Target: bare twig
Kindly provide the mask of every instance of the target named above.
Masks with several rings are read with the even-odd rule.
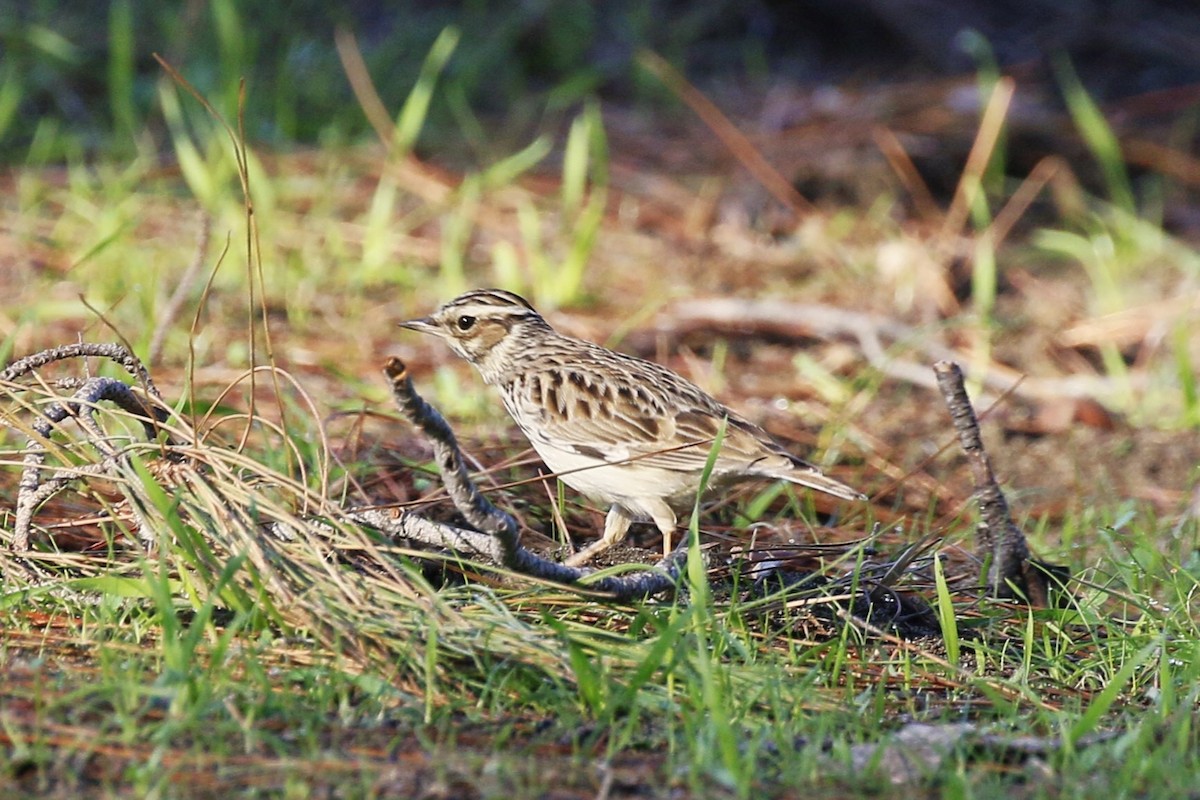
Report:
[[[130,385],[109,377],[69,378],[41,386],[74,392],[41,408],[25,404],[36,418],[29,426],[21,428],[29,437],[19,486],[11,551],[23,554],[29,551],[34,512],[47,500],[78,478],[101,476],[122,482],[125,473],[127,451],[115,447],[95,417],[101,400],[113,403],[140,420],[148,439],[156,438],[170,414],[143,364],[125,348],[114,344],[77,344],[44,351],[17,361],[0,372],[0,381],[10,384],[51,363],[75,357],[104,357],[116,361],[138,380],[146,394],[136,394]],[[447,491],[472,530],[441,524],[407,512],[397,514],[367,509],[333,511],[335,520],[374,528],[394,537],[479,558],[537,578],[566,583],[620,599],[644,596],[675,588],[687,553],[686,538],[677,550],[649,569],[631,575],[589,579],[589,572],[544,559],[519,545],[517,521],[488,502],[471,483],[463,457],[444,418],[415,393],[402,363],[393,360],[386,371],[402,411],[432,440]],[[93,464],[47,467],[47,448],[56,426],[70,417],[82,427],[85,440],[100,456]],[[267,528],[280,539],[294,538],[298,531],[274,524]],[[296,518],[320,531],[329,525],[315,517]],[[186,447],[195,448],[197,443],[187,440]],[[164,445],[178,444],[168,437]],[[14,570],[25,565],[12,563]],[[6,571],[10,560],[3,559]]]
[[[793,338],[810,337],[828,340],[851,338],[873,368],[892,378],[932,389],[937,385],[925,363],[893,357],[888,348],[901,343],[930,360],[954,360],[961,357],[955,350],[938,343],[920,329],[881,315],[844,309],[825,304],[796,303],[782,300],[747,300],[735,298],[708,298],[678,303],[671,308],[671,316],[660,323],[660,330],[687,331],[698,327],[743,332],[767,333]],[[996,395],[1009,393],[1029,399],[1088,398],[1115,394],[1118,388],[1115,380],[1106,376],[1076,375],[1056,378],[1027,376],[1003,364],[991,363],[983,375],[971,375]],[[1145,377],[1133,374],[1127,380],[1137,386]]]
[[[978,421],[966,392],[962,371],[955,362],[939,361],[933,366],[937,381],[949,411],[971,470],[981,517],[978,529],[978,551],[983,564],[989,564],[986,582],[993,596],[1007,598],[1022,597],[1036,605],[1048,605],[1048,586],[1045,568],[1032,562],[1024,534],[1012,519],[1007,501],[997,482],[982,442]]]
[[[0,372],[0,382],[11,383],[53,362],[79,357],[102,357],[115,361],[137,380],[149,397],[144,399],[134,394],[129,385],[111,378],[95,377],[83,380],[69,379],[58,382],[59,388],[76,390],[69,400],[52,404],[38,412],[39,418],[33,423],[18,489],[13,537],[10,547],[14,552],[23,553],[29,550],[33,515],[38,507],[76,478],[110,472],[122,456],[109,445],[94,416],[97,402],[110,401],[141,420],[148,440],[154,438],[166,416],[165,408],[155,404],[162,399],[143,364],[122,345],[79,343],[46,350],[14,362]],[[43,481],[47,443],[55,426],[68,417],[74,417],[87,433],[89,442],[100,454],[100,462],[91,465],[58,469],[58,475]]]
[[[518,525],[512,516],[492,505],[476,488],[470,479],[464,459],[451,429],[439,412],[427,403],[416,393],[403,362],[393,357],[385,365],[385,374],[391,382],[393,394],[402,413],[429,438],[434,448],[436,461],[447,491],[458,510],[472,527],[494,538],[496,548],[480,547],[477,539],[471,547],[480,554],[489,549],[498,556],[497,561],[510,569],[539,578],[566,583],[577,583],[588,575],[587,571],[545,559],[524,548],[520,543]],[[687,554],[687,536],[678,547],[651,569],[630,575],[602,578],[585,583],[588,589],[610,594],[619,599],[639,597],[674,589]]]
[[[96,357],[109,359],[119,364],[144,388],[146,392],[157,400],[161,400],[161,395],[155,386],[142,362],[122,345],[114,343],[76,343],[48,349],[15,361],[0,371],[0,382],[12,382],[53,362],[82,357]]]
[[[41,412],[41,417],[33,423],[34,435],[30,437],[18,490],[12,550],[22,553],[28,551],[33,515],[38,507],[77,477],[107,473],[121,460],[121,454],[110,446],[94,417],[97,403],[104,400],[112,402],[140,419],[148,439],[153,439],[157,432],[157,424],[167,417],[162,409],[149,407],[133,393],[128,385],[112,378],[96,377],[85,380],[69,400],[52,404]],[[60,474],[43,483],[41,477],[46,455],[45,442],[49,440],[53,428],[69,416],[75,417],[87,433],[89,442],[100,453],[101,459],[97,464],[60,470]]]

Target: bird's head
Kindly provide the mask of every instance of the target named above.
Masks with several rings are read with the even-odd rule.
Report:
[[[525,299],[513,293],[497,289],[481,289],[467,292],[444,304],[429,316],[399,323],[401,327],[434,335],[444,340],[457,354],[476,366],[490,383],[501,370],[502,365],[517,357],[513,348],[528,337],[550,331],[549,325]]]

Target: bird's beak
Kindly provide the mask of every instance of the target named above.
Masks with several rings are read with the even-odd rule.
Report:
[[[429,317],[423,317],[398,323],[399,327],[423,333],[434,334],[438,333],[439,329]]]

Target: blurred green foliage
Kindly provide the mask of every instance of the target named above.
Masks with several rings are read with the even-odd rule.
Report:
[[[595,4],[580,0],[546,0],[516,4],[358,1],[339,4],[306,0],[282,4],[251,3],[246,0],[190,0],[180,3],[122,0],[105,3],[0,0],[0,162],[58,162],[77,157],[126,155],[143,148],[160,148],[165,140],[155,85],[165,77],[152,54],[166,58],[228,118],[236,119],[239,80],[247,82],[246,131],[253,141],[278,146],[294,143],[332,145],[373,135],[350,90],[333,42],[339,26],[354,33],[381,98],[390,111],[398,110],[414,85],[424,58],[440,32],[453,25],[462,37],[430,112],[426,141],[463,136],[465,117],[502,118],[518,137],[547,114],[573,106],[603,87],[639,98],[658,97],[659,88],[636,74],[631,59],[637,47],[651,47],[678,60],[691,45],[722,30],[728,36],[732,2],[709,3],[696,9],[668,0]],[[730,55],[744,65],[756,62],[744,46]]]

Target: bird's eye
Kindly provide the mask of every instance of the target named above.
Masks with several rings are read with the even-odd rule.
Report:
[[[464,332],[470,330],[474,325],[476,321],[475,317],[468,315],[463,315],[457,319],[456,323],[459,330],[464,331]]]

